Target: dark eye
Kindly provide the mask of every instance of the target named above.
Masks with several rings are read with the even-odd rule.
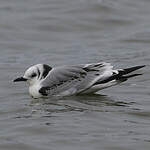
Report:
[[[33,73],[31,76],[32,78],[35,77],[36,77],[36,73]]]

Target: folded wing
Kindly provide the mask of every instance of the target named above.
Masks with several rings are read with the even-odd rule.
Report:
[[[100,63],[96,63],[83,65],[69,66],[57,67],[52,69],[49,73],[45,79],[41,84],[42,84],[42,87],[39,92],[43,95],[67,95],[78,94],[88,89],[94,85],[97,81],[102,81],[108,79],[111,75],[112,77],[113,72],[112,68],[113,68],[109,63],[101,62]]]

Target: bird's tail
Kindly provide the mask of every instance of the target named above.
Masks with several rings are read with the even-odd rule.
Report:
[[[126,75],[141,68],[145,67],[145,65],[140,65],[142,66],[137,66],[129,68],[123,69],[118,70],[119,73],[113,77],[115,78],[113,79],[120,80],[127,80],[129,78],[141,75],[143,74],[136,74]]]
[[[130,78],[141,75],[143,74],[130,74],[130,73],[135,71],[141,68],[145,67],[145,65],[141,65],[143,66],[137,66],[129,68],[123,69],[121,69],[117,70],[117,74],[115,69],[113,75],[104,80],[101,80],[97,82],[93,85],[93,88],[89,89],[90,90],[85,93],[93,93],[105,88],[113,86],[125,81],[129,79]]]
[[[145,67],[145,65],[140,65],[142,66],[137,66],[129,68],[118,70],[120,75],[125,75],[130,73],[141,68]]]
[[[123,69],[119,69],[117,74],[113,74],[113,75],[106,79],[95,83],[95,85],[99,84],[103,84],[108,82],[114,80],[121,82],[123,82],[130,78],[141,75],[143,74],[136,74],[126,75],[132,72],[141,68],[145,67],[145,65],[141,65],[143,66],[137,66],[129,68]]]

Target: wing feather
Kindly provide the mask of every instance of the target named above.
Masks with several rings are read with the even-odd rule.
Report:
[[[62,93],[68,95],[77,94],[82,92],[88,89],[99,80],[105,80],[112,75],[112,68],[113,68],[109,63],[101,62],[100,63],[96,63],[83,65],[84,64],[73,66],[65,66],[53,68],[49,73],[47,77],[43,80],[42,84],[42,88],[40,90],[41,93],[47,95],[58,95]]]

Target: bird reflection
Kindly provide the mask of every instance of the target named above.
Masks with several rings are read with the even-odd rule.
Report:
[[[132,102],[128,103],[123,101],[118,101],[114,99],[116,98],[111,97],[106,96],[108,95],[93,94],[89,95],[85,94],[87,95],[74,96],[57,98],[52,99],[45,98],[47,99],[40,98],[42,99],[33,99],[30,104],[30,105],[32,108],[32,112],[35,114],[42,114],[44,118],[45,117],[50,117],[53,115],[51,114],[70,112],[80,112],[91,111],[95,111],[100,112],[109,111],[110,108],[116,107],[128,107],[133,104]],[[115,108],[113,109],[116,110]],[[112,112],[112,109],[111,110]]]

